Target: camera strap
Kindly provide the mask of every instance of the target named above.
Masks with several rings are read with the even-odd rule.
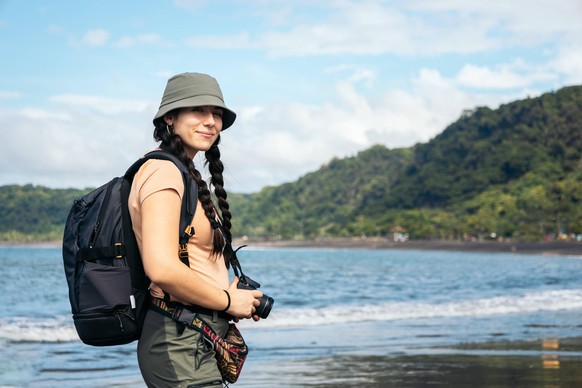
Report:
[[[228,252],[229,259],[229,263],[232,267],[235,276],[241,280],[245,281],[246,277],[243,272],[242,268],[237,256],[237,252],[242,248],[246,247],[248,245],[241,245],[235,250],[232,245],[231,239],[226,236],[228,236],[224,229],[222,223],[219,218],[215,221],[211,222],[211,225],[214,230],[218,230],[222,235],[225,242],[224,249],[225,254]]]

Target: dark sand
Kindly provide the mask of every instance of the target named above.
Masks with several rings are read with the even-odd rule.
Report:
[[[398,249],[421,250],[457,251],[476,252],[502,252],[552,255],[567,255],[582,256],[582,242],[574,241],[523,242],[473,241],[418,240],[403,242],[395,242],[386,238],[371,237],[366,239],[358,238],[330,238],[314,240],[250,240],[238,238],[234,239],[233,245],[238,246],[246,244],[252,247],[265,247],[326,248],[357,249]],[[14,242],[0,242],[0,246],[61,247],[63,242],[57,241],[49,242],[22,243]]]
[[[418,349],[418,353],[402,355],[354,355],[332,356],[308,360],[297,360],[276,366],[277,386],[294,387],[449,387],[457,388],[474,387],[516,387],[551,388],[582,387],[582,338],[570,338],[568,339],[548,339],[531,342],[495,342],[475,344],[464,344],[456,347],[423,349]],[[246,379],[242,386],[266,387],[273,383],[273,375],[261,374],[254,379]]]
[[[582,255],[582,242],[572,241],[526,242],[506,242],[488,241],[474,242],[452,241],[418,241],[396,242],[383,238],[336,238],[332,239],[310,240],[280,240],[276,241],[268,240],[245,240],[239,239],[235,241],[235,245],[247,244],[252,247],[298,247],[362,249],[396,249],[429,250],[462,251],[471,252],[499,252],[556,255]]]

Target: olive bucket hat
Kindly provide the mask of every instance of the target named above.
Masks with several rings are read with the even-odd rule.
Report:
[[[236,118],[236,113],[226,107],[220,87],[216,79],[208,75],[200,73],[183,73],[174,76],[168,80],[159,109],[154,118],[154,121],[172,110],[179,108],[201,106],[215,106],[220,107],[224,110],[223,115],[223,131],[233,124]]]

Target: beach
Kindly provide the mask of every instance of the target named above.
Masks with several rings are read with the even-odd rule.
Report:
[[[290,248],[308,247],[313,248],[378,249],[421,250],[429,250],[467,252],[500,252],[553,255],[582,255],[582,242],[574,241],[550,241],[528,242],[496,241],[467,241],[445,240],[411,240],[404,242],[397,242],[384,238],[370,237],[372,238],[332,238],[313,240],[258,240],[236,239],[233,245],[241,245],[246,244],[255,247]]]
[[[289,364],[279,365],[276,373],[281,384],[276,386],[295,387],[415,387],[450,387],[454,388],[477,387],[503,387],[559,388],[582,387],[582,338],[570,338],[566,339],[551,339],[529,342],[492,342],[477,344],[465,344],[455,347],[418,350],[420,354],[393,356],[347,356],[325,357],[308,361],[296,361]],[[267,376],[264,382],[253,378],[251,383],[242,383],[240,387],[272,387],[273,380]]]
[[[545,387],[582,387],[582,262],[579,250],[582,244],[573,242],[554,242],[511,245],[497,242],[413,242],[400,243],[371,238],[357,240],[264,242],[244,241],[249,247],[240,251],[239,256],[245,272],[263,285],[261,289],[276,300],[269,318],[258,322],[242,321],[238,325],[249,346],[250,353],[237,387]],[[5,282],[0,285],[7,307],[0,314],[0,387],[143,387],[135,353],[135,344],[104,348],[86,346],[79,341],[72,323],[63,272],[60,246],[56,245],[0,246],[1,273]]]
[[[323,357],[307,361],[297,360],[290,365],[279,365],[275,367],[282,386],[297,387],[301,386],[318,387],[431,387],[436,386],[457,388],[474,387],[532,387],[555,388],[582,387],[582,337],[565,338],[540,338],[534,341],[508,341],[503,339],[484,342],[467,342],[460,345],[410,348],[402,355],[351,355]],[[426,250],[464,252],[478,252],[582,256],[582,243],[570,241],[524,242],[510,242],[488,241],[479,242],[443,241],[410,241],[399,243],[380,238],[354,239],[335,239],[322,240],[237,241],[241,244],[270,248],[320,248]],[[254,379],[250,385],[243,381],[241,386],[270,387],[273,381],[268,378],[264,381]],[[578,327],[582,335],[582,318]]]

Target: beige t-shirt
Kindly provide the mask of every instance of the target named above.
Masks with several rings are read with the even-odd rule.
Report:
[[[129,198],[129,209],[138,246],[142,251],[142,219],[141,206],[145,198],[154,193],[169,189],[174,190],[182,200],[184,188],[181,172],[171,161],[153,159],[144,163],[134,178]],[[192,225],[194,226],[195,234],[188,240],[188,252],[190,268],[202,277],[205,282],[223,289],[227,289],[229,285],[228,271],[225,265],[222,253],[217,257],[211,255],[213,242],[213,235],[214,231],[211,227],[199,200]],[[152,283],[149,290],[153,296],[163,298],[164,294],[161,288]],[[178,251],[178,236],[176,236],[176,257],[171,259],[179,260]]]

